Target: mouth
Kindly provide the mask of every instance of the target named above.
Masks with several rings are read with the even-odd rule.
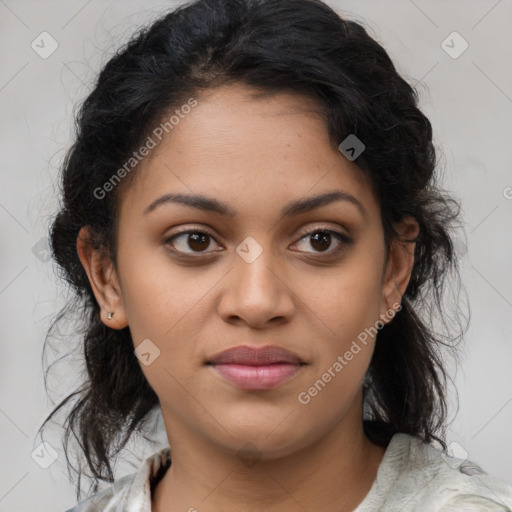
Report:
[[[298,355],[276,346],[270,346],[259,348],[253,348],[245,345],[226,350],[215,356],[206,363],[219,375],[241,389],[246,390],[265,390],[275,388],[290,379],[300,371],[306,364]]]

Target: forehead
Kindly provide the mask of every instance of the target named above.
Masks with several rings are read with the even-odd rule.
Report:
[[[207,91],[195,97],[197,105],[186,114],[182,112],[177,123],[136,169],[136,178],[121,196],[121,210],[129,202],[131,212],[141,214],[147,205],[163,194],[177,192],[218,197],[238,211],[269,212],[298,197],[314,195],[335,189],[342,190],[355,196],[371,210],[376,206],[370,179],[356,164],[348,160],[329,140],[327,125],[321,113],[321,106],[310,98],[294,93],[282,92],[265,96],[255,90],[238,85],[230,85]]]

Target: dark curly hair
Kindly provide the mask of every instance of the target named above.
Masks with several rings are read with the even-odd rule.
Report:
[[[191,97],[217,86],[240,83],[264,94],[293,91],[316,101],[327,123],[330,141],[336,149],[349,134],[355,134],[366,146],[355,162],[370,177],[379,202],[387,252],[393,239],[400,238],[393,225],[409,215],[419,224],[414,263],[411,278],[402,300],[402,310],[380,332],[364,385],[364,431],[373,442],[385,446],[395,432],[409,433],[427,442],[436,441],[446,450],[445,437],[447,422],[446,370],[440,348],[453,349],[458,337],[446,333],[445,278],[451,273],[460,281],[452,229],[459,223],[460,204],[439,186],[431,123],[418,107],[418,92],[399,75],[384,48],[357,22],[344,19],[320,0],[199,0],[176,8],[139,31],[104,66],[93,89],[76,114],[76,137],[62,164],[61,203],[50,229],[50,246],[61,275],[71,287],[72,299],[52,321],[43,347],[64,319],[77,317],[84,327],[73,334],[83,343],[86,371],[81,386],[62,400],[46,419],[40,429],[70,400],[77,399],[65,421],[64,448],[69,471],[68,443],[71,433],[79,443],[97,490],[99,480],[114,482],[110,463],[135,433],[144,435],[151,413],[158,413],[160,401],[143,374],[135,354],[129,328],[113,330],[100,321],[100,309],[77,253],[77,236],[82,226],[90,226],[90,243],[107,254],[116,266],[117,197],[136,175],[136,167],[101,201],[95,194],[132,155],[164,117]],[[77,492],[78,500],[83,466],[79,463]]]

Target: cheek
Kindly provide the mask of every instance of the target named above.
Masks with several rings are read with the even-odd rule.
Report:
[[[313,417],[316,413],[321,417],[329,416],[334,423],[341,414],[345,414],[353,405],[373,354],[378,325],[380,306],[380,273],[369,269],[365,272],[354,272],[340,273],[337,280],[331,280],[312,301],[321,318],[322,334],[318,334],[317,358],[312,368],[312,377],[302,388],[296,399]]]
[[[164,340],[175,337],[175,332],[180,324],[187,323],[189,315],[194,315],[196,308],[201,308],[201,300],[204,300],[205,291],[214,286],[216,277],[209,273],[200,272],[191,268],[181,268],[171,261],[162,248],[149,248],[145,250],[142,247],[136,251],[119,251],[119,270],[123,278],[123,302],[127,317],[135,344],[140,340],[147,338],[154,339],[157,344],[163,344]]]
[[[311,307],[321,321],[327,334],[336,338],[345,344],[366,328],[372,327],[379,318],[381,295],[381,278],[380,266],[369,258],[358,258],[355,264],[340,267],[337,272],[325,277],[308,295],[308,300]]]

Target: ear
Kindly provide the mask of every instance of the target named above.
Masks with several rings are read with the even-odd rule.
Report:
[[[394,239],[390,245],[390,252],[383,279],[380,318],[384,324],[390,323],[396,313],[400,308],[401,301],[410,280],[411,275],[414,262],[415,241],[419,233],[419,224],[411,217],[407,216],[397,224],[395,224],[395,228],[402,238],[409,240],[414,240],[414,242],[404,242]]]
[[[128,325],[124,306],[122,293],[118,278],[112,262],[105,253],[94,248],[93,239],[90,230],[88,226],[83,226],[80,231],[77,238],[77,251],[81,262],[86,272],[95,297],[100,307],[102,322],[107,326],[114,329],[122,329]],[[109,312],[114,313],[111,319],[106,316]]]

